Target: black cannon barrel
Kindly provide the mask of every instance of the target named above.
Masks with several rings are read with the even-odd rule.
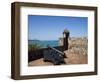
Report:
[[[48,46],[48,48],[49,48],[55,51],[56,52],[57,52],[62,55],[64,55],[64,53],[60,51],[53,47]]]

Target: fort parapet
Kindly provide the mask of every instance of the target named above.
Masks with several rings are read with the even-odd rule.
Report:
[[[59,38],[59,42],[60,46],[55,46],[54,48],[62,52],[69,49],[68,48],[69,43],[68,45],[69,32],[66,28],[63,32],[63,37],[61,38]],[[45,48],[36,50],[30,51],[28,51],[28,60],[29,62],[40,58],[43,58],[43,55],[44,51],[47,51],[49,54],[48,49],[49,48]],[[56,54],[55,53],[55,55],[56,55]]]

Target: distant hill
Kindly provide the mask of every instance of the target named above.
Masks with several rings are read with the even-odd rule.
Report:
[[[35,39],[33,40],[27,40],[29,41],[40,42],[40,40]]]

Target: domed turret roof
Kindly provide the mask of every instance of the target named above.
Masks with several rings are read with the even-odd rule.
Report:
[[[69,33],[69,30],[66,29],[62,32],[65,33]]]

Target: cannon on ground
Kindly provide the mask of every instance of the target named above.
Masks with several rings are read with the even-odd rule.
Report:
[[[43,60],[46,62],[47,61],[51,62],[55,65],[65,64],[64,57],[65,53],[62,52],[53,47],[48,46],[49,49],[44,51],[43,54]]]

